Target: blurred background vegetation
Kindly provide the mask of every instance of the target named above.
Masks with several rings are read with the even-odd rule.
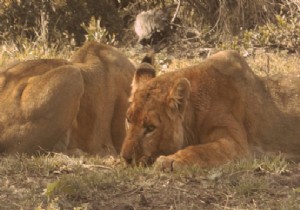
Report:
[[[136,15],[142,11],[169,5],[177,4],[178,0],[72,0],[1,0],[0,5],[0,45],[13,44],[21,51],[25,49],[25,43],[37,43],[46,47],[53,46],[60,51],[61,47],[81,45],[86,40],[95,40],[115,45],[130,46],[136,44],[137,38],[133,30],[133,25]],[[269,46],[286,49],[292,52],[299,52],[300,40],[300,0],[181,0],[181,5],[178,15],[180,22],[176,34],[179,41],[195,41],[206,47],[237,48],[241,46],[247,47],[264,46]]]

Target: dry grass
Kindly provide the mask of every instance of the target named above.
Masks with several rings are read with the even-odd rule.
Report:
[[[289,54],[285,51],[273,52],[266,52],[262,49],[251,56],[250,56],[246,59],[250,66],[255,72],[257,74],[260,76],[264,76],[280,74],[284,75],[297,73],[299,77],[299,68],[300,62],[299,55],[295,54]]]
[[[74,49],[73,46],[67,45],[63,47],[57,44],[53,44],[52,47],[46,47],[38,42],[30,42],[24,41],[22,45],[23,46],[19,46],[13,42],[10,42],[3,45],[0,45],[0,67],[12,62],[19,61],[36,59],[49,58],[60,58],[65,59],[69,58],[71,54]]]
[[[253,52],[241,52],[241,54],[248,54],[244,57],[254,72],[258,75],[263,77],[268,76],[279,74],[285,75],[290,74],[296,74],[295,76],[300,77],[299,73],[299,69],[300,63],[299,55],[295,54],[290,54],[285,51],[272,52],[268,52],[263,49],[259,49]],[[162,65],[165,65],[165,71],[172,71],[181,69],[198,63],[207,57],[205,56],[203,57],[199,56],[192,59],[187,58],[183,58],[169,59],[170,56],[161,54],[157,57],[161,56],[163,58],[158,58],[162,64],[160,67],[163,69]],[[213,49],[208,55],[208,56],[220,50]]]
[[[165,173],[149,168],[127,168],[117,159],[110,158],[106,159],[81,157],[82,158],[71,158],[61,154],[36,157],[30,157],[22,155],[13,155],[1,157],[0,177],[1,175],[0,201],[1,209],[298,209],[300,205],[299,193],[300,187],[300,165],[289,163],[279,156],[270,158],[253,159],[243,160],[206,171],[199,168],[186,168],[175,173]]]

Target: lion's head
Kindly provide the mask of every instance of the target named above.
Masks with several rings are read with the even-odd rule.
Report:
[[[187,101],[189,97],[190,89],[190,84],[188,80],[184,78],[179,78],[173,81],[167,80],[168,74],[158,77],[155,76],[155,70],[152,65],[144,62],[137,68],[132,84],[132,91],[130,99],[130,107],[128,108],[127,115],[128,128],[126,137],[122,147],[121,156],[125,159],[127,163],[135,163],[145,165],[150,165],[161,155],[166,155],[174,153],[183,147],[184,143],[182,123]],[[145,61],[152,59],[144,59]]]

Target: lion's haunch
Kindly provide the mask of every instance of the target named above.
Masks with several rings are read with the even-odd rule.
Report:
[[[77,51],[70,61],[55,59],[44,59],[20,62],[12,65],[0,71],[0,152],[15,153],[39,153],[45,151],[61,151],[69,153],[80,150],[90,154],[109,155],[115,155],[120,152],[125,135],[125,115],[128,104],[128,98],[131,90],[130,85],[135,69],[134,65],[120,52],[114,48],[106,45],[94,42],[88,42]]]

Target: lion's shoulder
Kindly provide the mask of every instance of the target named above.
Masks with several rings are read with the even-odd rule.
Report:
[[[254,76],[254,74],[250,67],[248,65],[246,61],[237,51],[231,50],[224,50],[226,51],[221,51],[211,56],[203,62],[206,62],[216,69],[218,70],[218,72],[225,76],[236,77],[242,78],[243,77],[249,77]]]
[[[86,42],[83,46],[78,49],[70,59],[71,63],[102,63],[103,65],[107,64],[112,65],[119,65],[124,67],[133,66],[133,63],[129,61],[129,60],[120,50],[115,48],[115,47],[96,42],[92,41],[93,42]]]

